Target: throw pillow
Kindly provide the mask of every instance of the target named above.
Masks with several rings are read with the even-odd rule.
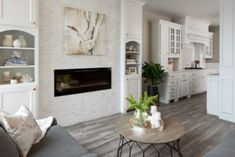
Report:
[[[30,149],[36,140],[41,136],[41,130],[37,123],[32,114],[28,108],[24,106],[20,106],[22,107],[13,115],[4,115],[3,117],[3,121],[5,128],[12,139],[15,143],[18,149],[20,156],[25,157],[26,157]]]

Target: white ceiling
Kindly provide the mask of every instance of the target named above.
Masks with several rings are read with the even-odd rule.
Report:
[[[176,17],[186,16],[186,15],[200,19],[210,23],[212,25],[219,25],[219,0],[144,0],[146,3],[145,7],[144,5],[144,10],[146,10],[160,14],[171,18]]]

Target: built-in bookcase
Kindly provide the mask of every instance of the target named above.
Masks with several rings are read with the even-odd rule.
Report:
[[[9,72],[11,77],[18,75],[22,76],[25,75],[31,76],[33,80],[29,82],[24,82],[18,81],[19,85],[21,83],[31,83],[36,81],[36,62],[37,52],[35,36],[38,32],[22,30],[11,29],[7,30],[3,28],[2,30],[0,27],[0,85],[6,84],[10,84],[10,80],[9,82],[4,80],[4,72]],[[10,46],[3,45],[3,41],[6,39],[5,35],[11,35],[12,37],[13,42],[17,39],[19,39],[19,36],[23,36],[25,41],[26,45],[21,44],[21,46],[15,47],[14,45]],[[25,61],[28,64],[21,64],[5,65],[7,60],[9,60],[13,54],[13,52],[18,52]]]

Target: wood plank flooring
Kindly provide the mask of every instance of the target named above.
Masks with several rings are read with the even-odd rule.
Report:
[[[172,103],[168,105],[163,104],[159,109],[164,117],[173,117],[185,126],[186,132],[181,141],[181,146],[184,157],[201,157],[212,148],[221,142],[228,136],[233,133],[235,133],[235,124],[218,119],[217,117],[206,114],[206,93],[194,96],[188,99],[184,99],[176,103]],[[122,114],[116,115],[88,122],[78,124],[73,126],[67,127],[67,130],[77,139],[80,144],[91,152],[96,154],[100,157],[115,157],[119,140],[119,136],[114,130],[115,121],[122,116],[125,116]],[[146,155],[146,157],[157,157],[157,154],[153,150],[149,150]],[[138,149],[135,146],[133,153],[133,157],[137,157],[142,156]],[[166,148],[161,155],[161,157],[168,157],[170,152]],[[129,156],[127,154],[127,149],[125,149],[123,157]]]

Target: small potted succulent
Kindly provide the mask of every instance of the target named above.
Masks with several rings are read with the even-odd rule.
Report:
[[[151,105],[155,105],[155,102],[154,102],[157,98],[157,96],[148,96],[147,92],[145,92],[143,96],[140,96],[137,100],[131,95],[127,98],[126,99],[128,103],[128,109],[132,110],[135,109],[136,111],[132,120],[131,121],[133,125],[141,127],[149,127],[150,122],[149,124],[147,121],[148,116],[147,111],[149,106]]]
[[[13,84],[17,84],[18,83],[17,78],[17,76],[15,75],[13,75],[10,80],[10,83]]]

